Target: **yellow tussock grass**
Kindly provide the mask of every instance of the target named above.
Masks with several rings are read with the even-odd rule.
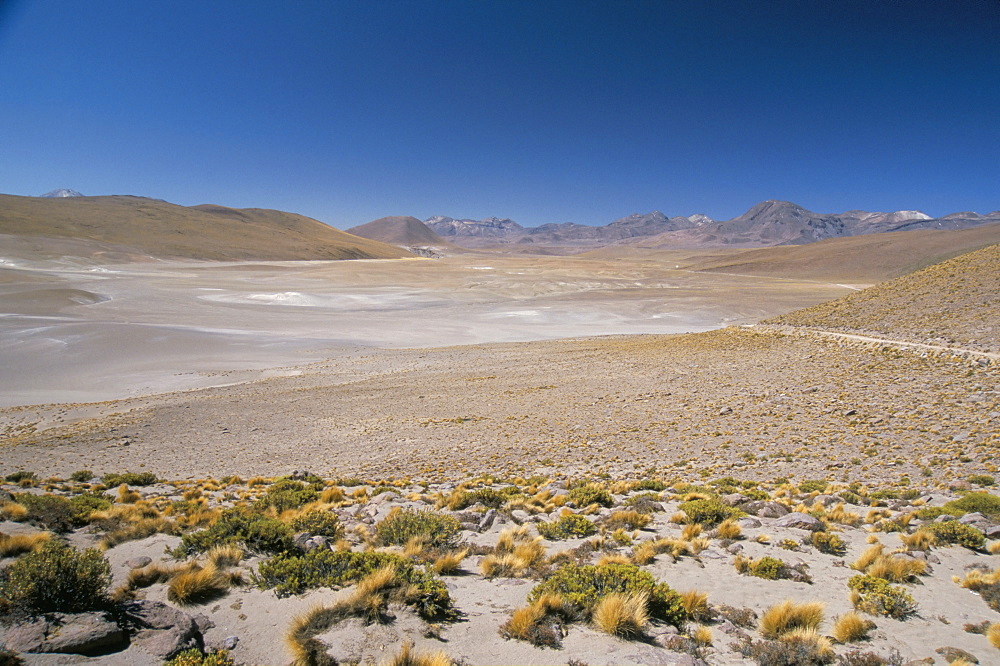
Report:
[[[1000,541],[992,541],[987,547],[988,552],[993,555],[1000,555]]]
[[[231,544],[225,545],[217,545],[208,550],[206,554],[206,559],[210,565],[220,568],[224,568],[238,565],[242,560],[245,555],[244,551],[238,546]]]
[[[689,617],[693,620],[698,621],[710,620],[711,614],[708,602],[708,595],[698,590],[693,589],[685,592],[681,593],[681,602]]]
[[[875,628],[875,624],[869,620],[865,619],[858,613],[851,611],[834,619],[833,627],[831,631],[831,636],[839,643],[846,644],[866,639],[870,631]]]
[[[16,522],[24,521],[28,517],[28,512],[27,508],[20,504],[15,502],[4,502],[0,504],[0,518]]]
[[[117,498],[117,502],[124,504],[133,504],[141,499],[141,494],[135,491],[130,490],[127,484],[121,484],[118,489]]]
[[[927,565],[924,561],[902,556],[892,556],[880,555],[864,571],[869,575],[895,583],[902,583],[914,581],[917,576],[926,573]]]
[[[763,615],[760,622],[760,632],[766,638],[773,639],[778,638],[796,629],[817,630],[823,619],[825,605],[821,602],[815,602],[797,603],[788,599],[768,609]]]
[[[623,638],[631,638],[641,635],[649,620],[647,607],[648,599],[648,593],[625,594],[615,593],[609,594],[600,600],[594,609],[592,617],[593,624],[600,630],[611,635]]]
[[[385,666],[453,666],[453,661],[442,651],[431,653],[425,653],[413,652],[413,642],[406,642],[402,647],[400,651],[388,662],[384,662]]]
[[[699,646],[711,646],[713,638],[711,629],[708,627],[700,624],[691,634],[691,638],[694,643]]]
[[[719,524],[715,531],[716,537],[722,539],[735,540],[741,538],[742,535],[740,526],[732,519],[727,519]]]
[[[1000,650],[1000,623],[993,623],[987,630],[985,635],[992,646]]]
[[[853,570],[864,571],[876,560],[883,555],[884,546],[880,543],[876,543],[864,551],[855,562],[850,565]]]
[[[900,536],[903,543],[908,550],[929,551],[936,543],[936,536],[931,532],[924,529],[920,529],[908,535],[904,534]]]
[[[702,525],[696,523],[685,525],[680,536],[683,540],[688,541],[700,536],[702,532]]]
[[[458,572],[461,567],[461,563],[469,553],[468,548],[463,550],[451,551],[440,556],[434,561],[432,567],[435,572],[440,575],[452,575]]]
[[[40,532],[40,533],[21,535],[8,535],[0,532],[0,557],[15,557],[24,553],[36,551],[44,544],[49,541],[52,535],[48,532]]]
[[[213,600],[225,594],[230,585],[230,579],[215,567],[211,565],[199,568],[194,567],[173,576],[170,581],[167,593],[167,599],[180,605],[190,605],[202,603]]]

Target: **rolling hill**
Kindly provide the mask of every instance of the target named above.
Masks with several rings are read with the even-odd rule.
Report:
[[[141,255],[208,260],[313,260],[398,258],[412,256],[405,250],[375,241],[354,236],[302,215],[267,209],[234,209],[216,205],[182,206],[142,197],[118,196],[48,198],[0,195],[0,234],[22,242],[28,239],[40,248],[50,241],[55,247],[64,248],[71,239],[78,252],[99,254],[112,245],[119,253],[130,251]]]
[[[403,246],[433,246],[442,247],[450,245],[447,241],[433,231],[425,224],[416,218],[409,216],[387,216],[368,223],[347,229],[346,232],[356,236],[394,245]]]

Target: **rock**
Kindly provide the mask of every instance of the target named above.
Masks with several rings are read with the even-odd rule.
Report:
[[[758,528],[762,525],[761,521],[753,517],[748,517],[741,518],[736,521],[738,525],[742,528],[749,529]]]
[[[736,555],[743,551],[744,549],[743,545],[739,543],[734,543],[729,545],[726,549],[727,552],[733,555]]]
[[[912,660],[905,663],[903,666],[934,666],[935,662],[934,658],[928,656],[928,658]]]
[[[312,536],[309,532],[298,532],[293,537],[293,542],[296,547],[304,552],[307,548],[307,543]]]
[[[229,650],[233,650],[237,645],[239,641],[239,637],[235,636],[230,636],[225,638],[222,645],[224,649]]]
[[[807,505],[811,506],[817,504],[827,507],[838,504],[842,501],[840,497],[828,494],[822,494],[815,497],[810,500],[806,500]]]
[[[309,538],[304,545],[304,550],[307,552],[317,548],[324,549],[330,549],[331,547],[330,541],[328,537],[320,535],[316,535]]]
[[[192,617],[161,602],[146,600],[137,600],[124,603],[123,610],[126,617],[137,629],[131,641],[132,645],[158,658],[168,659],[186,649],[203,647],[202,635]]]
[[[152,563],[152,559],[147,556],[139,556],[128,560],[123,564],[130,569],[135,569],[144,567]]]
[[[727,406],[719,410],[718,415],[723,416],[723,415],[727,415],[733,413],[733,409],[731,407]]]
[[[14,502],[14,496],[9,492],[5,490],[0,490],[0,503],[7,502]]]
[[[750,498],[740,493],[731,493],[721,497],[721,501],[728,506],[734,507],[751,502]]]
[[[493,525],[496,519],[498,513],[495,508],[490,508],[483,516],[478,525],[478,531],[483,532],[488,531]]]
[[[962,659],[969,663],[976,664],[980,663],[977,657],[962,649],[949,646],[936,649],[935,652],[943,656],[948,663],[951,663],[959,659]]]
[[[742,507],[743,510],[752,515],[765,518],[779,518],[790,513],[790,509],[786,506],[778,502],[763,500],[748,503]]]
[[[717,627],[720,631],[728,635],[740,634],[744,633],[729,620],[723,620]]]
[[[969,481],[963,480],[954,480],[949,485],[949,489],[955,491],[967,491],[973,489]]]
[[[515,523],[522,524],[530,521],[531,517],[525,510],[518,509],[511,512],[511,517]]]
[[[985,526],[981,528],[985,536],[990,539],[1000,539],[1000,523],[992,523],[992,524]]]
[[[478,522],[461,522],[460,525],[462,530],[477,532],[479,531],[479,526]]]
[[[209,630],[215,627],[215,623],[207,616],[203,614],[198,614],[192,617],[196,627],[202,635]]]
[[[13,627],[7,633],[6,648],[15,652],[44,653],[89,654],[99,652],[106,652],[125,647],[126,636],[123,630],[108,613],[97,611],[72,614],[53,613]]]
[[[948,514],[943,514],[939,516],[933,521],[936,523],[947,522],[956,520],[956,517]]]
[[[791,512],[775,521],[775,526],[780,527],[788,527],[807,530],[815,532],[824,530],[824,524],[818,519],[808,514],[797,512]]]

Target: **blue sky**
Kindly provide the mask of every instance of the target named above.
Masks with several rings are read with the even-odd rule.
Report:
[[[553,221],[600,225],[633,212],[697,213],[727,220],[763,199],[788,199],[817,212],[918,208],[932,215],[1000,209],[1000,3],[995,0],[890,0],[687,2],[512,0],[411,1],[99,0],[0,0],[0,192],[32,196],[63,186],[89,194],[136,194],[188,205],[203,203],[293,210],[344,229],[386,215],[508,216],[529,227]]]

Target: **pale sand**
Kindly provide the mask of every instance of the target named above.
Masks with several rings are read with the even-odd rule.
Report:
[[[847,294],[844,286],[684,272],[650,261],[601,261],[569,258],[463,256],[432,260],[254,263],[164,262],[102,266],[83,260],[46,260],[6,257],[0,269],[0,406],[64,402],[90,402],[209,386],[267,376],[267,370],[340,356],[359,348],[404,348],[552,339],[611,334],[695,332],[752,321]]]

